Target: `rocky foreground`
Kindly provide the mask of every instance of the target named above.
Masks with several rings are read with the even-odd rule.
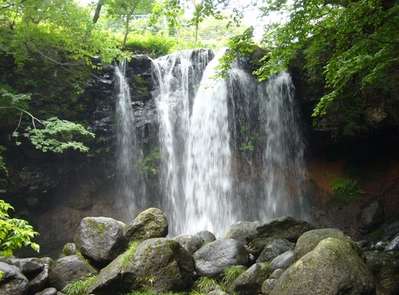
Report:
[[[24,294],[47,295],[63,294],[72,295],[96,294],[103,295],[134,294],[159,294],[166,293],[222,295],[227,294],[249,295],[256,294],[286,295],[334,294],[338,295],[399,294],[399,224],[394,224],[386,230],[384,241],[375,244],[365,241],[355,242],[341,231],[333,228],[314,229],[311,224],[288,217],[277,219],[264,224],[257,222],[241,222],[231,226],[223,239],[216,239],[212,233],[205,231],[192,235],[183,235],[167,239],[168,229],[167,218],[161,210],[152,208],[139,214],[131,224],[127,225],[114,219],[105,217],[85,217],[80,223],[73,243],[66,244],[60,258],[54,261],[50,258],[0,258],[0,295],[20,295]]]

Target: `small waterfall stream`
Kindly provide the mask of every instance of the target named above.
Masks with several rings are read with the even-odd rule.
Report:
[[[224,79],[218,76],[219,54],[214,57],[212,51],[201,49],[178,52],[153,60],[153,79],[155,86],[153,93],[158,116],[160,156],[160,180],[161,195],[157,200],[170,219],[170,234],[194,233],[203,230],[209,230],[221,236],[228,226],[239,220],[265,220],[284,215],[307,217],[304,202],[304,185],[306,174],[304,158],[304,145],[294,98],[294,88],[289,74],[283,73],[272,78],[266,82],[260,83],[237,63]],[[138,172],[137,165],[142,159],[142,153],[137,142],[134,119],[128,84],[124,75],[125,63],[115,69],[119,94],[116,111],[118,122],[118,166],[121,192],[130,205],[129,211],[134,212],[145,205],[144,200],[143,178]]]
[[[138,170],[138,164],[142,159],[142,152],[139,146],[136,133],[136,125],[132,105],[129,85],[125,76],[126,68],[126,61],[122,61],[119,65],[115,66],[116,90],[116,109],[115,107],[117,144],[116,147],[116,170],[118,183],[116,183],[119,195],[123,198],[118,200],[122,203],[116,205],[125,211],[125,219],[131,219],[139,209],[144,208],[145,182]]]

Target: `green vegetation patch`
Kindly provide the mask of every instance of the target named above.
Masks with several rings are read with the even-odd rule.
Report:
[[[359,198],[361,193],[359,185],[357,181],[353,179],[347,178],[337,178],[331,183],[331,187],[333,191],[334,195],[334,201],[338,203],[344,204],[348,204],[358,199]]]
[[[240,265],[235,265],[237,266],[232,266],[225,269],[223,274],[223,278],[222,281],[224,286],[227,287],[231,285],[240,275],[246,271],[246,269],[244,266]]]
[[[67,295],[89,295],[88,290],[92,283],[93,284],[96,278],[95,276],[90,276],[83,279],[75,281],[71,283],[70,282],[67,286],[66,285],[62,291],[63,292]]]

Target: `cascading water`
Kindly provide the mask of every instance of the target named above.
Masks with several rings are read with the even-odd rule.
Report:
[[[282,73],[273,77],[266,83],[259,85],[259,97],[261,122],[266,138],[266,142],[263,154],[263,172],[265,201],[260,209],[262,219],[268,219],[280,216],[287,215],[306,218],[306,210],[304,202],[304,192],[306,172],[306,166],[304,160],[304,143],[299,124],[298,111],[295,104],[294,97],[294,87],[289,73]]]
[[[216,56],[206,68],[194,101],[190,124],[187,149],[186,175],[185,182],[186,218],[184,225],[184,232],[193,232],[206,229],[220,235],[228,224],[232,224],[234,220],[232,209],[233,207],[232,190],[230,136],[228,122],[228,107],[227,103],[228,89],[226,80],[217,76],[220,56]]]
[[[209,61],[212,56],[211,52],[207,50],[198,50],[196,51],[184,51],[161,57],[153,61],[153,71],[154,77],[158,85],[158,89],[154,94],[158,112],[159,122],[159,136],[161,156],[161,188],[164,196],[163,207],[168,211],[168,215],[171,219],[171,233],[181,233],[183,230],[183,225],[186,218],[186,201],[184,193],[184,181],[186,169],[185,165],[186,161],[186,142],[189,132],[191,107],[204,70]]]
[[[300,131],[293,95],[293,86],[289,75],[284,73],[260,84],[236,63],[225,80],[218,76],[219,55],[210,61],[212,54],[206,50],[195,50],[181,52],[153,60],[153,75],[158,87],[154,92],[159,120],[159,138],[161,154],[161,184],[163,195],[162,207],[166,210],[171,220],[171,234],[192,233],[201,230],[209,230],[221,235],[225,229],[240,218],[247,220],[266,220],[282,215],[303,216],[303,185],[306,173],[303,156],[304,146]],[[243,169],[244,161],[249,168]]]
[[[129,85],[125,76],[126,68],[125,60],[115,67],[116,89],[117,96],[115,113],[116,117],[117,134],[116,158],[117,188],[122,198],[119,205],[125,212],[125,219],[133,217],[136,212],[144,206],[145,183],[140,173],[138,173],[138,164],[142,159],[142,152],[139,146],[136,134],[136,130],[134,114],[132,107]]]

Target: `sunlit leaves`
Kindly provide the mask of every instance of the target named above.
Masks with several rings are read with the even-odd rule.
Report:
[[[32,241],[38,234],[33,228],[27,221],[21,219],[13,218],[8,213],[14,209],[11,205],[4,201],[0,199],[0,256],[11,256],[15,250],[19,249],[23,247],[29,247],[38,252],[40,248],[38,244]]]

